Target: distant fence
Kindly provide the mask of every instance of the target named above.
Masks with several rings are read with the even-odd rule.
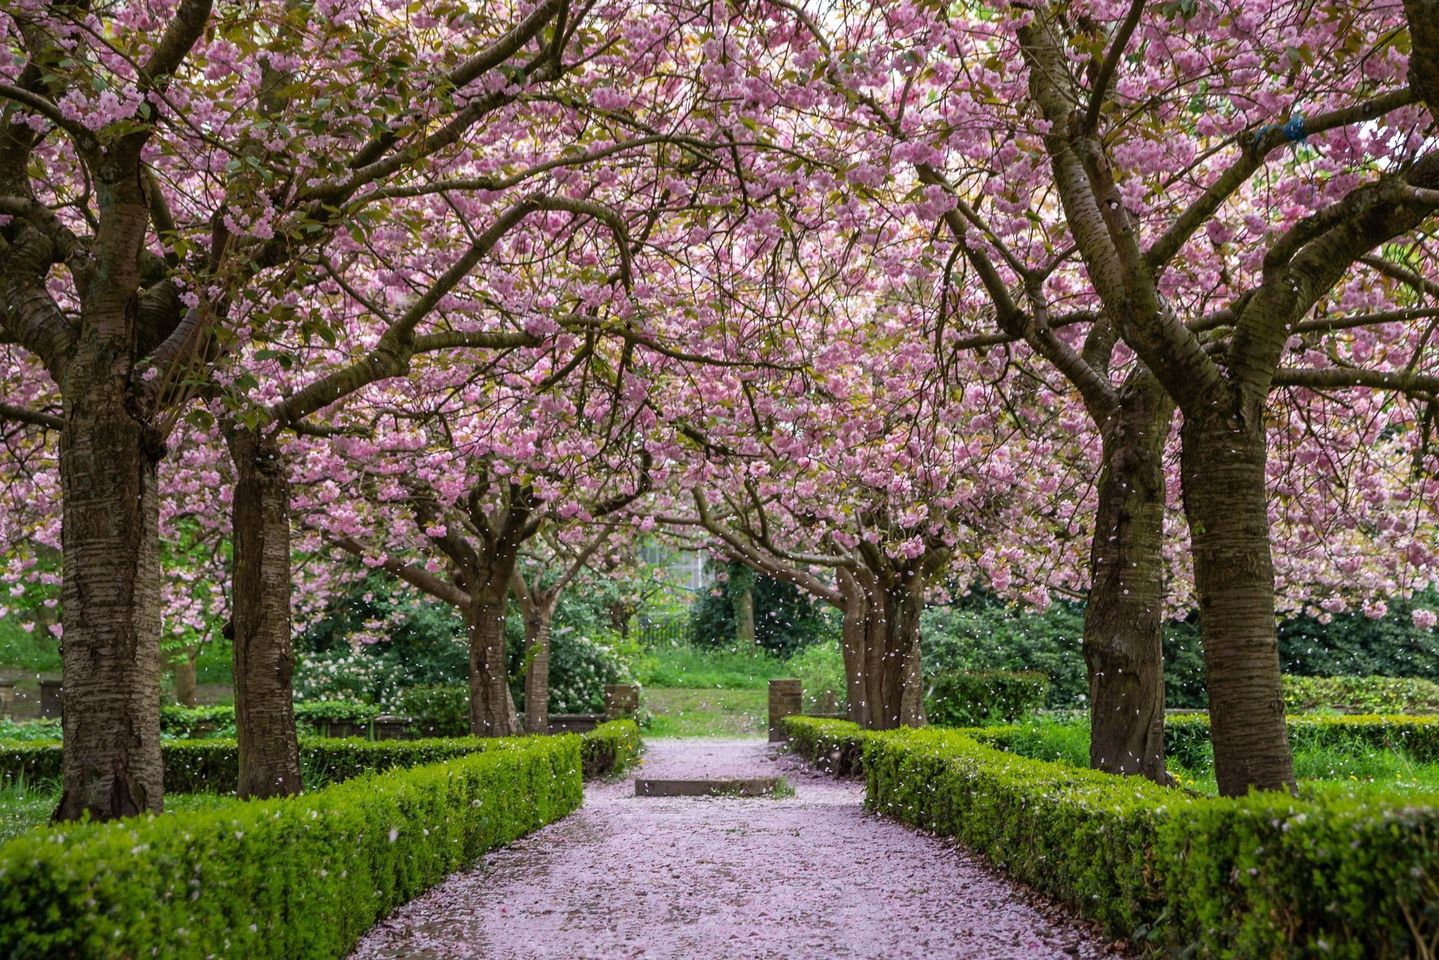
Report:
[[[658,615],[641,614],[638,619],[638,629],[640,642],[647,646],[670,645],[688,645],[694,640],[694,633],[689,611],[678,613]]]

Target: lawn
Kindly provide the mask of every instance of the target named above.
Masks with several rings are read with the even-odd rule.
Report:
[[[677,688],[751,689],[764,688],[770,679],[792,676],[786,662],[760,651],[748,650],[700,648],[678,645],[674,646],[659,646],[646,650],[635,666],[636,678],[642,686]]]
[[[34,784],[23,782],[0,785],[0,844],[46,822],[60,800],[58,784],[50,782]],[[164,803],[166,812],[179,812],[209,808],[234,801],[234,796],[217,794],[196,793],[192,794],[170,794],[165,797]]]
[[[767,732],[767,692],[761,689],[644,688],[640,707],[648,716],[642,726],[646,738],[672,737],[739,737],[762,736]]]
[[[1376,749],[1365,746],[1335,746],[1297,745],[1293,752],[1295,773],[1302,792],[1328,793],[1343,792],[1352,794],[1399,789],[1439,794],[1439,764],[1417,762],[1400,749]],[[1037,759],[1088,766],[1088,722],[1081,720],[1039,720],[1025,724],[1022,731],[1006,737],[1003,747],[1014,753]],[[1187,769],[1170,761],[1169,768],[1183,787],[1203,793],[1218,793],[1212,767]]]

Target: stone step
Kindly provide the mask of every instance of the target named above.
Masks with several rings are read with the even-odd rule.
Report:
[[[733,779],[635,779],[635,797],[701,797],[724,796],[753,797],[763,796],[773,792],[781,778],[776,776]]]

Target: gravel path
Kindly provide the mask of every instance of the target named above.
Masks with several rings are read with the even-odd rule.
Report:
[[[635,799],[632,780],[587,786],[583,810],[487,857],[396,912],[367,935],[352,958],[513,958],[517,960],[581,960],[585,958],[736,958],[886,958],[1116,958],[1096,936],[951,846],[862,811],[863,786],[814,775],[792,757],[774,755],[764,741],[650,740],[640,776],[665,779],[748,777],[783,774],[798,792],[791,799]]]

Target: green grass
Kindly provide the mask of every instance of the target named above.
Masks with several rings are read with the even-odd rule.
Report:
[[[785,662],[759,651],[747,650],[698,648],[686,646],[662,646],[647,650],[635,667],[636,678],[642,686],[680,688],[745,689],[763,689],[770,679],[790,676]]]
[[[0,785],[0,844],[38,825],[45,823],[58,802],[58,785],[52,782],[38,783],[28,783],[22,779]]]
[[[1295,774],[1302,792],[1359,794],[1404,789],[1426,793],[1439,793],[1439,764],[1416,762],[1401,750],[1370,749],[1357,746],[1306,746],[1294,749]],[[1003,747],[1014,753],[1035,759],[1063,762],[1083,767],[1088,765],[1088,728],[1085,720],[1039,720],[1026,723],[1022,730],[1006,736]],[[1170,771],[1184,788],[1204,793],[1218,793],[1212,767],[1187,769],[1170,762]]]
[[[46,823],[59,802],[59,785],[52,781],[31,783],[21,780],[8,782],[0,787],[0,843]],[[166,795],[164,804],[166,812],[179,812],[212,808],[236,800],[231,795],[196,793]]]
[[[768,707],[766,691],[749,689],[705,689],[645,688],[642,695],[642,710],[649,714],[642,725],[646,738],[679,737],[743,737],[764,735],[767,730]]]

